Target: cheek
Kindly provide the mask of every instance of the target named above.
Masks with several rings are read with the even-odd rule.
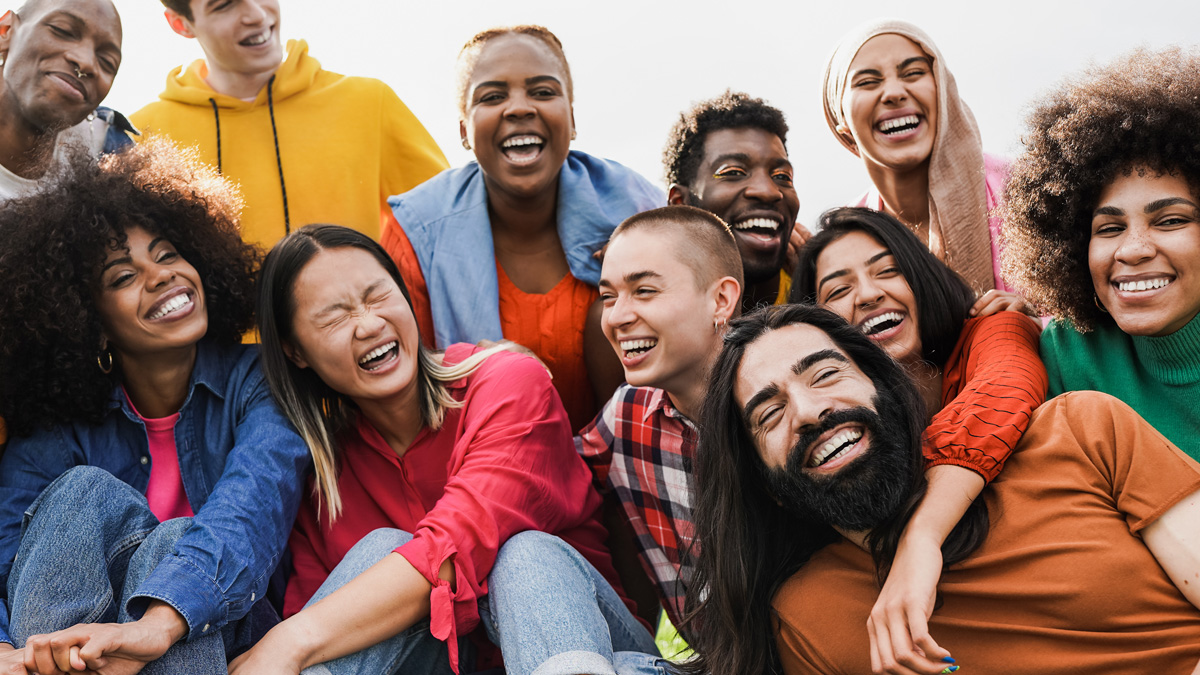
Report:
[[[1114,240],[1106,240],[1094,239],[1089,242],[1087,253],[1087,262],[1090,276],[1097,293],[1104,292],[1108,286],[1107,280],[1111,266],[1115,249]]]

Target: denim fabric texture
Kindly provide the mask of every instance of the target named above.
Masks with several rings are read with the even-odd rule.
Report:
[[[124,610],[137,619],[151,599],[160,599],[178,610],[189,625],[188,641],[202,638],[245,616],[255,602],[262,598],[284,552],[310,462],[307,447],[274,404],[258,366],[257,347],[249,345],[220,346],[201,341],[188,392],[175,429],[182,481],[195,517],[168,554],[127,595]],[[71,424],[40,431],[29,437],[11,439],[0,463],[0,588],[6,592],[0,611],[0,641],[9,642],[9,613],[14,597],[8,594],[10,572],[21,541],[21,526],[24,513],[47,486],[73,466],[97,466],[144,496],[152,469],[145,427],[118,386],[113,392],[110,413],[100,425]]]
[[[38,497],[25,514],[19,551],[8,580],[9,595],[14,599],[11,609],[11,631],[15,644],[22,647],[30,636],[60,630],[79,623],[122,623],[134,620],[126,608],[131,593],[148,577],[193,524],[191,518],[177,518],[160,524],[148,507],[145,497],[104,470],[93,467],[75,467],[58,478]],[[177,673],[224,675],[227,671],[226,656],[246,649],[278,620],[268,603],[262,600],[251,615],[201,639],[179,642],[140,672],[148,674]]]
[[[667,660],[659,657],[652,635],[632,614],[602,575],[576,550],[559,538],[543,532],[525,531],[510,538],[500,550],[489,578],[489,593],[486,599],[487,611],[480,614],[492,640],[501,647],[508,675],[575,675],[582,672],[598,675],[662,675],[669,673]]]

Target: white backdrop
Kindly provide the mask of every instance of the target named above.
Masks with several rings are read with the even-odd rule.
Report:
[[[981,126],[985,150],[1013,156],[1019,149],[1019,136],[1027,104],[1068,74],[1092,62],[1105,62],[1138,46],[1200,45],[1200,4],[1194,0],[1100,0],[922,1],[902,3],[877,0],[810,2],[611,0],[596,2],[521,0],[472,0],[411,2],[407,0],[282,0],[281,35],[308,39],[311,53],[330,71],[380,78],[392,86],[430,131],[454,166],[472,159],[459,144],[453,77],[454,58],[462,44],[478,30],[497,25],[540,22],[562,39],[575,78],[576,148],[625,163],[661,184],[661,152],[667,132],[681,110],[730,86],[763,98],[784,111],[791,127],[789,145],[804,222],[812,222],[823,209],[847,202],[865,188],[866,176],[860,161],[841,147],[826,128],[821,110],[820,81],[826,58],[842,34],[865,19],[888,16],[910,20],[925,29],[937,43]],[[124,24],[124,62],[106,104],[128,113],[156,98],[171,68],[202,56],[197,44],[171,33],[157,0],[115,0]]]

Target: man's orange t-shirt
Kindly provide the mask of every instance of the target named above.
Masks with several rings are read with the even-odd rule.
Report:
[[[929,634],[953,655],[965,672],[976,674],[1080,673],[1097,674],[1191,673],[1200,660],[1200,612],[1181,594],[1137,534],[1175,504],[1200,489],[1200,466],[1172,445],[1125,404],[1104,394],[1074,391],[1041,406],[1001,475],[985,491],[992,526],[985,542],[972,556],[943,573],[938,589],[944,604],[932,614]],[[870,555],[845,539],[823,549],[786,582],[774,599],[778,644],[785,673],[871,673],[866,620],[879,592]]]

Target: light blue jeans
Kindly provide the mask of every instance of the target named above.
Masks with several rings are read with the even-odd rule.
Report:
[[[23,521],[20,546],[8,580],[11,635],[19,647],[32,635],[49,633],[81,623],[122,623],[134,620],[125,608],[129,599],[165,556],[171,555],[175,542],[190,526],[191,518],[176,518],[160,524],[140,492],[100,468],[84,466],[71,469],[50,484],[26,511]],[[176,673],[228,675],[226,653],[233,655],[247,648],[277,620],[266,602],[259,602],[246,619],[234,622],[211,634],[179,642],[140,672],[148,675]]]
[[[666,660],[659,658],[651,634],[635,619],[605,579],[577,551],[557,537],[539,532],[523,532],[511,538],[500,550],[489,578],[489,595],[479,602],[479,615],[490,640],[501,647],[507,675],[656,675],[668,673]],[[390,675],[398,672],[447,675],[451,673],[446,645],[432,636],[427,619],[389,639],[354,654],[303,670],[303,675]],[[341,587],[413,537],[407,532],[386,528],[372,531],[350,550],[308,604],[316,602]],[[474,649],[465,636],[459,636],[460,672],[465,674],[473,671]]]

